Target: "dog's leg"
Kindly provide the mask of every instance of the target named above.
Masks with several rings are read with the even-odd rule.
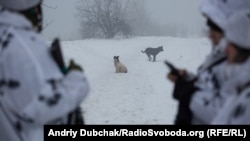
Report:
[[[153,62],[157,61],[156,60],[156,55],[154,55],[153,58]]]
[[[147,54],[149,61],[151,61],[151,57],[152,56],[148,55]]]

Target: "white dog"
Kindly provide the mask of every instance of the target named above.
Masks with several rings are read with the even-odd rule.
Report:
[[[119,60],[119,56],[114,56],[114,63],[116,70],[115,72],[118,73],[127,73],[128,72],[126,66],[122,64]]]

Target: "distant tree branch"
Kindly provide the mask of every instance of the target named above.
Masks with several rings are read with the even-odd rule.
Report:
[[[57,9],[57,5],[56,7],[53,7],[44,3],[42,5],[45,7],[52,9]]]
[[[49,21],[47,24],[46,22],[42,29],[45,30],[52,22],[53,24],[53,20]]]

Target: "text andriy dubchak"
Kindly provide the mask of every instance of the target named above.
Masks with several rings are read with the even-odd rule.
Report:
[[[65,129],[60,131],[56,131],[52,129],[50,129],[48,133],[48,137],[52,136],[57,137],[55,136],[61,137],[65,136],[75,138],[78,136],[187,136],[188,133],[187,132],[180,129],[177,131],[171,131],[166,129],[161,131],[155,131],[152,129],[143,130],[141,129],[131,130],[133,131],[126,129],[115,129],[109,130],[103,129],[99,130],[93,129],[78,129],[80,130]],[[196,137],[203,138],[204,136],[204,131],[195,131],[193,136],[198,136]]]

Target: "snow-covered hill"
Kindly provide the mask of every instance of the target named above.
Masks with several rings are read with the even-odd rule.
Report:
[[[205,38],[196,39],[192,38],[188,39],[184,38],[160,37],[135,37],[137,38],[124,39],[98,40],[66,41],[62,43],[65,60],[68,64],[69,59],[72,58],[81,65],[83,66],[86,75],[89,80],[91,88],[90,94],[85,101],[81,105],[84,111],[84,115],[86,124],[172,124],[175,116],[177,103],[171,97],[173,86],[166,78],[168,68],[164,65],[163,61],[168,60],[180,68],[186,68],[192,72],[195,72],[200,63],[204,60],[206,55],[211,50],[209,41]],[[141,51],[148,47],[157,47],[163,45],[164,52],[159,53],[156,62],[149,62],[145,54],[141,53]],[[113,56],[119,56],[121,62],[128,67],[128,74],[116,74],[114,65]]]

